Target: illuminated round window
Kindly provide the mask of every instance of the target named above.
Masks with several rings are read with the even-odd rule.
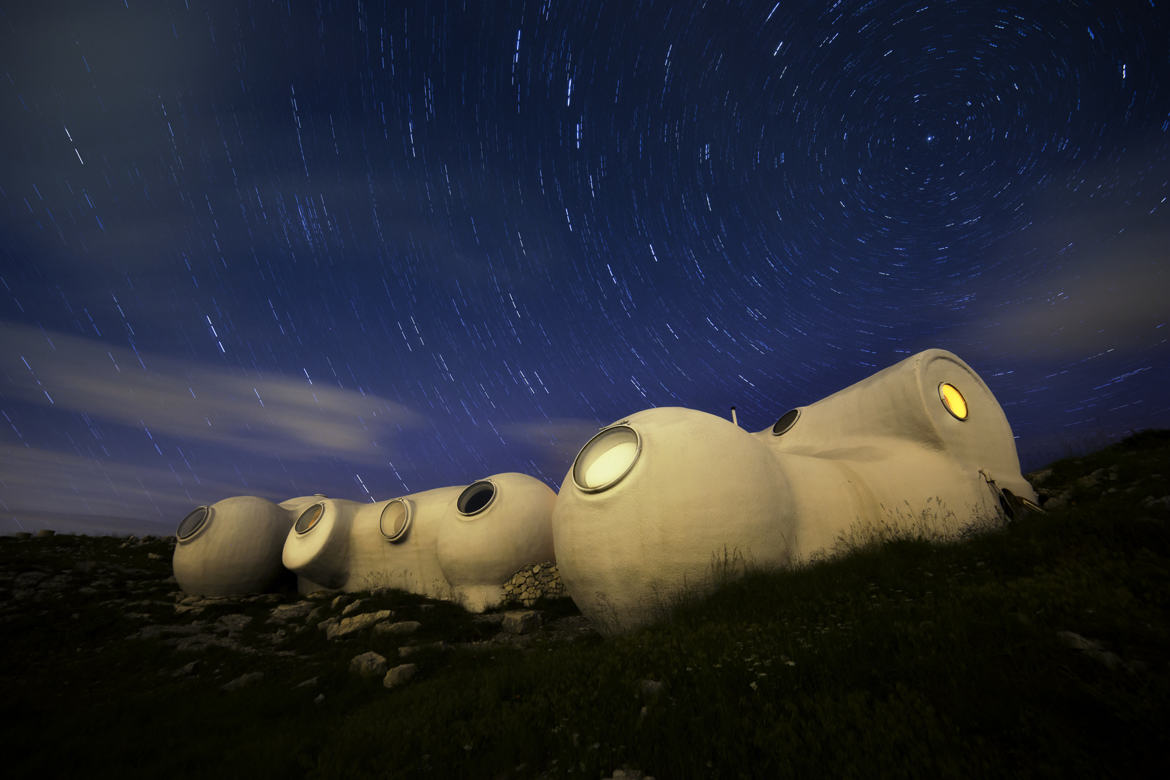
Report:
[[[412,515],[410,504],[405,499],[395,499],[388,503],[382,511],[379,522],[379,527],[382,534],[388,541],[393,542],[403,541],[411,525]]]
[[[640,438],[634,428],[619,424],[608,428],[595,435],[581,450],[574,462],[572,476],[577,487],[586,492],[597,492],[607,489],[622,479],[632,468],[640,453],[641,445]]]
[[[462,492],[457,500],[457,508],[460,513],[465,516],[473,515],[483,511],[491,502],[495,496],[496,490],[494,484],[487,480],[480,480],[470,485]]]
[[[324,513],[324,503],[317,503],[304,510],[294,525],[294,529],[297,534],[304,534],[310,531],[317,525]]]
[[[773,435],[779,436],[789,431],[795,424],[800,416],[800,409],[792,409],[780,417],[774,425],[772,431]]]
[[[175,534],[180,541],[188,540],[203,528],[211,514],[211,509],[207,506],[200,506],[187,515],[180,523]]]
[[[966,420],[968,416],[968,408],[965,399],[961,393],[954,385],[945,382],[940,384],[938,390],[939,396],[944,406],[950,414],[960,421]]]

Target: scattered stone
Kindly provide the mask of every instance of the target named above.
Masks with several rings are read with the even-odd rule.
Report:
[[[150,640],[176,636],[190,636],[200,634],[209,626],[205,623],[198,620],[188,624],[178,625],[147,625],[127,638]]]
[[[638,684],[639,695],[645,700],[654,700],[658,698],[665,689],[665,683],[661,681],[650,679],[641,679]]]
[[[375,633],[381,635],[408,635],[416,632],[421,626],[420,621],[399,621],[392,623],[380,623],[374,627]]]
[[[1147,509],[1170,509],[1170,496],[1155,497],[1151,495],[1147,497],[1142,501],[1141,506]]]
[[[313,687],[318,684],[318,677],[315,676],[305,680],[295,686],[297,688],[302,688]]]
[[[406,683],[416,675],[417,671],[417,665],[412,663],[401,664],[390,669],[385,675],[383,682],[384,687],[389,688],[397,687]]]
[[[532,610],[512,611],[504,613],[500,628],[505,632],[513,634],[525,634],[540,628],[542,622],[540,613]]]
[[[202,605],[194,604],[186,604],[180,603],[175,605],[174,610],[176,615],[187,614],[199,615],[204,611],[204,607]]]
[[[344,617],[356,612],[361,608],[364,601],[363,599],[358,599],[348,604],[342,609],[341,614]]]
[[[314,699],[313,701],[315,705],[319,705],[323,703],[326,697],[323,693],[319,693]]]
[[[1025,476],[1035,488],[1044,485],[1051,477],[1054,471],[1050,468],[1046,468]]]
[[[355,656],[350,662],[349,667],[350,672],[366,678],[383,677],[387,674],[387,660],[384,656],[372,651]]]
[[[1042,505],[1045,510],[1052,510],[1064,508],[1068,506],[1072,503],[1066,493],[1058,493],[1047,498]]]
[[[406,645],[398,648],[398,654],[401,659],[409,658],[428,651],[434,651],[443,652],[449,649],[448,643],[442,640],[433,642],[411,645]]]
[[[1112,671],[1122,668],[1128,668],[1124,661],[1116,654],[1105,649],[1102,644],[1071,631],[1058,631],[1057,636],[1066,645],[1081,652],[1099,662]]]
[[[175,640],[171,643],[178,652],[201,652],[210,647],[218,647],[235,651],[240,651],[244,649],[230,637],[217,637],[213,635],[200,633]]]
[[[35,538],[46,538],[55,536],[56,532],[51,529],[41,529],[35,532]]]
[[[654,780],[654,778],[646,776],[640,769],[620,768],[614,770],[610,780]]]
[[[336,611],[344,607],[351,597],[345,593],[337,596],[331,601],[330,606],[332,610]]]
[[[313,609],[313,605],[305,600],[293,603],[280,605],[273,608],[270,614],[270,620],[282,622],[297,619],[309,617]]]
[[[30,589],[35,587],[48,577],[48,573],[37,571],[29,571],[18,575],[13,581],[13,587],[17,589]]]
[[[214,630],[219,631],[224,631],[230,634],[237,633],[252,622],[253,618],[247,615],[237,613],[222,616],[215,623]]]
[[[228,691],[234,691],[259,681],[264,677],[264,673],[259,670],[254,672],[246,673],[236,678],[221,686],[221,690]]]
[[[381,610],[373,613],[366,613],[343,618],[337,623],[326,628],[326,639],[332,639],[345,637],[370,627],[393,616],[392,610]],[[329,621],[322,621],[323,624]]]
[[[174,676],[189,676],[196,673],[202,665],[202,662],[198,660],[193,660],[179,668],[174,674]]]

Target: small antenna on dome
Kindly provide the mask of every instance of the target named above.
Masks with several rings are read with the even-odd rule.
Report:
[[[734,424],[738,426],[736,407],[735,405],[731,405],[731,420]]]

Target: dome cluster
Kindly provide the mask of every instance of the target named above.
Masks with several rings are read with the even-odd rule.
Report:
[[[815,403],[786,411],[773,426],[754,433],[705,412],[675,407],[647,409],[604,427],[579,450],[558,494],[533,477],[517,473],[498,474],[461,486],[438,488],[371,504],[307,495],[276,504],[258,497],[233,497],[194,510],[178,525],[174,576],[185,591],[210,595],[253,593],[273,587],[284,573],[296,575],[301,590],[332,589],[351,591],[388,587],[459,602],[474,612],[500,605],[513,574],[532,565],[555,560],[568,595],[603,631],[622,631],[655,619],[681,591],[700,591],[747,566],[779,567],[833,553],[843,542],[908,531],[945,539],[971,527],[998,522],[1037,498],[1020,471],[1012,433],[1001,407],[976,373],[953,353],[934,349],[919,353]]]

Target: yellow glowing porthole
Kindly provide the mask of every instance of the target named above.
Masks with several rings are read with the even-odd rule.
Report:
[[[940,384],[938,390],[939,396],[944,406],[950,414],[960,421],[966,420],[968,416],[968,408],[965,399],[961,393],[954,385],[945,382]]]

